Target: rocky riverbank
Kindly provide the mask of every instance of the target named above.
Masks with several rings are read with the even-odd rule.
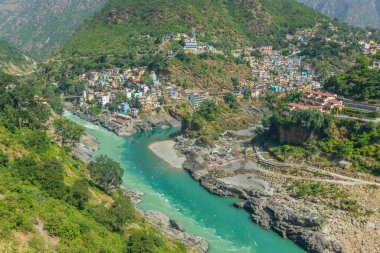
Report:
[[[244,142],[244,137],[231,134],[227,134],[213,147],[199,147],[194,140],[181,137],[177,137],[176,149],[187,157],[183,167],[195,180],[199,181],[202,186],[212,193],[222,196],[233,196],[242,200],[235,206],[246,209],[251,215],[253,221],[266,229],[272,229],[283,237],[291,240],[309,252],[377,252],[376,247],[380,244],[375,240],[379,232],[379,226],[377,217],[366,218],[359,221],[352,214],[339,210],[333,210],[317,201],[297,198],[291,195],[286,186],[289,178],[284,172],[277,173],[262,167],[255,161],[253,152],[249,146],[243,147],[245,143],[249,143],[250,135]],[[367,194],[372,194],[376,191],[364,189]],[[230,150],[237,150],[236,153]]]
[[[159,230],[166,234],[171,238],[175,239],[182,242],[189,247],[194,249],[198,252],[202,253],[206,253],[209,248],[208,242],[201,237],[192,235],[185,231],[181,224],[174,220],[172,220],[165,214],[161,212],[151,210],[145,212],[138,208],[138,203],[141,202],[141,199],[144,194],[141,192],[129,189],[124,189],[125,194],[130,197],[132,202],[137,210],[152,224]]]
[[[159,230],[164,233],[171,238],[182,242],[190,248],[196,249],[196,252],[205,253],[209,250],[209,246],[206,240],[200,237],[189,234],[184,229],[177,221],[169,219],[167,215],[158,211],[149,211],[145,212],[141,210],[138,206],[144,194],[141,192],[129,189],[123,188],[125,194],[130,197],[131,200],[137,211],[143,216],[154,226]],[[99,143],[96,138],[88,134],[83,136],[78,144],[76,144],[72,151],[72,154],[84,162],[89,163],[91,160],[93,152],[99,149]]]
[[[85,134],[81,139],[79,143],[76,144],[73,148],[71,152],[72,155],[78,158],[86,163],[88,163],[91,161],[92,155],[93,152],[99,149],[99,143],[96,138],[88,134]]]
[[[148,131],[154,129],[168,127],[176,127],[181,126],[181,122],[164,112],[156,113],[158,112],[152,112],[149,114],[145,114],[122,125],[119,124],[111,120],[111,116],[103,114],[95,115],[89,112],[85,112],[70,105],[66,103],[65,108],[66,109],[82,119],[92,123],[96,125],[100,125],[105,128],[115,133],[120,136],[130,136],[138,132],[143,131]]]

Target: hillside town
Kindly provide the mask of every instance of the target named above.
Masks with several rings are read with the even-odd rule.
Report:
[[[299,49],[294,48],[291,54],[284,56],[281,51],[274,50],[272,44],[255,49],[234,50],[232,57],[239,58],[247,62],[251,69],[251,78],[243,82],[236,81],[233,85],[233,89],[211,94],[206,90],[202,90],[198,88],[188,89],[173,83],[161,82],[154,71],[149,71],[146,66],[123,69],[116,67],[102,71],[92,71],[79,75],[77,83],[83,83],[85,87],[83,93],[79,94],[80,100],[80,109],[98,114],[106,112],[110,121],[119,127],[130,125],[141,114],[146,114],[153,111],[159,112],[165,106],[170,106],[186,103],[191,104],[192,109],[196,110],[205,99],[213,100],[230,92],[241,98],[258,99],[266,96],[268,92],[284,94],[293,91],[302,91],[304,95],[299,103],[288,103],[289,111],[312,109],[327,113],[340,111],[344,105],[343,101],[335,94],[331,94],[321,90],[321,85],[317,80],[318,74],[311,65],[304,63],[304,57],[298,56]],[[208,44],[197,41],[195,29],[192,30],[192,37],[186,34],[168,35],[163,37],[164,40],[184,41],[183,52],[196,54],[206,52],[223,53]],[[306,40],[314,37],[313,29],[300,32],[293,36],[287,36],[287,40],[293,40],[296,35],[298,40]],[[360,43],[365,53],[373,54],[380,47],[372,41],[368,43]],[[347,102],[347,106],[352,108],[363,109],[362,104]],[[364,110],[377,111],[378,107],[369,107],[365,105]],[[168,52],[168,57],[174,57],[173,52]],[[380,64],[373,63],[375,67],[380,68]]]

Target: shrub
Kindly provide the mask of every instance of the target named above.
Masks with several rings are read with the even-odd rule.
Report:
[[[88,165],[88,167],[92,179],[98,186],[107,191],[109,191],[114,188],[118,187],[121,183],[124,172],[119,163],[116,162],[107,156],[101,155]]]
[[[79,180],[81,181],[76,181],[69,191],[68,203],[76,207],[80,210],[83,210],[90,197],[90,193],[88,189],[87,182],[83,180]]]
[[[135,210],[128,197],[122,196],[117,198],[113,204],[110,208],[106,208],[103,206],[99,206],[95,208],[94,213],[94,218],[99,222],[106,226],[106,227],[112,231],[118,232],[122,232],[127,221],[132,221],[135,217]]]
[[[34,184],[40,186],[44,190],[51,196],[57,198],[61,198],[65,196],[66,192],[66,188],[63,181],[64,180],[63,173],[63,166],[59,161],[54,158],[44,158],[42,162],[37,161],[36,159],[30,156],[28,156],[16,160],[13,168],[16,173],[21,179],[29,181]]]
[[[0,166],[5,166],[3,167],[7,166],[9,159],[7,155],[5,155],[0,149]]]
[[[48,150],[50,143],[50,141],[47,135],[44,131],[40,130],[34,130],[36,131],[31,131],[26,133],[25,136],[24,146],[28,148],[30,148],[37,152],[42,153],[46,152]]]

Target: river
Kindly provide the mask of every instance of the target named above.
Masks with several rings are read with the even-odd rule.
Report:
[[[109,156],[121,164],[125,172],[122,184],[128,188],[135,189],[145,194],[139,207],[144,210],[157,210],[167,214],[170,218],[180,222],[188,232],[205,238],[210,243],[210,253],[225,253],[229,252],[250,253],[283,253],[288,252],[294,253],[305,252],[292,242],[284,239],[272,231],[265,230],[251,221],[249,215],[246,211],[231,206],[237,199],[219,197],[209,193],[196,182],[183,170],[173,169],[149,150],[148,145],[153,142],[169,139],[169,135],[179,129],[161,129],[137,134],[131,137],[120,137],[103,128],[87,122],[69,113],[65,113],[66,117],[85,127],[87,132],[98,139],[101,148],[94,155],[104,154]]]

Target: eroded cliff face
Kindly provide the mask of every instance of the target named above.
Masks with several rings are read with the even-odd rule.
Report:
[[[326,253],[339,252],[343,252],[340,244],[332,235],[323,232],[325,226],[324,221],[326,218],[318,209],[318,204],[311,204],[307,206],[301,201],[291,197],[284,191],[274,185],[273,191],[263,191],[258,188],[252,187],[244,188],[225,183],[222,178],[218,178],[213,175],[206,169],[208,162],[207,158],[211,150],[194,145],[194,140],[178,137],[178,148],[187,158],[184,164],[184,169],[207,190],[212,193],[224,197],[228,196],[238,198],[242,200],[235,206],[246,209],[251,215],[253,221],[264,228],[273,230],[283,237],[290,239],[309,252],[322,252]]]
[[[336,18],[343,22],[344,22],[360,27],[369,27],[380,28],[380,0],[315,0],[297,0],[297,1],[305,4],[308,6],[318,10],[327,15],[333,18]]]
[[[304,128],[297,126],[292,126],[285,128],[286,127],[281,127],[277,130],[279,130],[279,140],[281,144],[287,144],[300,145],[306,141],[310,136],[310,132]]]

